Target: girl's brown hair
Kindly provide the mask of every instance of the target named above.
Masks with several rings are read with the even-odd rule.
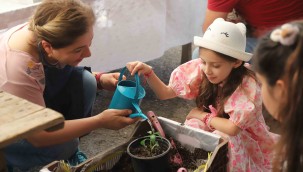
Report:
[[[284,107],[280,107],[278,117],[281,122],[281,137],[276,146],[276,154],[273,166],[273,171],[288,171],[290,172],[303,171],[303,80],[302,82],[303,74],[303,21],[297,21],[290,24],[299,28],[299,32],[295,38],[295,43],[289,46],[281,44],[280,42],[275,42],[270,39],[270,33],[261,39],[254,54],[253,60],[253,65],[256,72],[265,77],[269,86],[274,86],[277,80],[284,80],[287,85],[287,97],[284,98],[288,101]]]
[[[95,21],[95,16],[93,11],[91,7],[84,3],[79,0],[44,0],[37,8],[29,22],[29,30],[33,31],[36,37],[36,46],[41,40],[45,40],[51,44],[55,48],[62,48],[71,44],[80,36],[81,36],[88,31],[89,27],[93,25]]]
[[[199,95],[196,99],[196,103],[198,108],[202,108],[201,109],[206,112],[209,112],[209,108],[208,110],[209,105],[213,105],[218,111],[218,116],[221,117],[227,117],[227,116],[224,112],[224,104],[232,93],[240,86],[241,86],[242,81],[245,76],[250,76],[254,78],[255,78],[254,72],[253,72],[244,66],[244,61],[239,67],[235,68],[233,68],[226,81],[222,88],[222,92],[218,98],[218,94],[219,84],[213,84],[207,79],[203,79],[199,90],[200,91]],[[214,53],[216,53],[221,57],[226,60],[230,62],[235,62],[238,60],[234,58],[217,52]],[[204,78],[206,78],[206,76],[203,71]],[[199,51],[203,51],[203,47],[202,49]]]

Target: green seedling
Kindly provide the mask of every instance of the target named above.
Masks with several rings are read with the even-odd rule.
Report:
[[[150,149],[150,152],[153,153],[155,149],[156,148],[160,145],[159,144],[157,140],[156,139],[157,136],[161,137],[159,132],[148,131],[147,133],[150,135],[146,136],[148,137],[144,139],[139,143],[143,146]]]

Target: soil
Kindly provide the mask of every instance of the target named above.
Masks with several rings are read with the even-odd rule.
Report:
[[[166,143],[165,140],[160,140],[160,138],[158,138],[156,139],[157,145],[152,145],[148,138],[149,137],[145,138],[145,141],[144,145],[141,144],[141,141],[144,140],[144,139],[139,139],[133,142],[129,148],[129,153],[135,156],[140,157],[154,157],[160,155],[164,153],[168,150],[169,145],[167,141]]]

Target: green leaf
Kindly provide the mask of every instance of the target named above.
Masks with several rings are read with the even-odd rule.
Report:
[[[145,140],[141,140],[140,143],[142,146],[147,147],[146,144],[146,140],[148,139],[143,139]]]
[[[156,141],[156,135],[151,135],[150,138],[151,145],[154,145]]]

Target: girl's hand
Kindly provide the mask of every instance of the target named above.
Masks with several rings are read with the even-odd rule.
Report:
[[[114,109],[108,109],[106,110],[105,110],[101,113],[95,116],[93,117],[95,117],[99,127],[108,129],[117,130],[125,127],[136,122],[136,121],[140,120],[140,118],[136,118],[132,119],[133,118],[127,117],[133,112],[130,110],[126,109],[122,110]]]
[[[126,66],[130,72],[131,74],[132,75],[133,75],[138,72],[138,75],[144,75],[150,73],[151,73],[152,69],[152,67],[146,64],[139,61],[134,61],[136,62],[130,62],[126,64]]]
[[[101,85],[105,90],[114,91],[117,85],[120,73],[104,73],[100,78],[100,83]],[[125,76],[122,78],[125,79]]]
[[[195,118],[200,120],[204,119],[204,118],[208,113],[203,111],[200,109],[196,107],[197,108],[192,109],[186,117],[186,119],[190,119]]]

